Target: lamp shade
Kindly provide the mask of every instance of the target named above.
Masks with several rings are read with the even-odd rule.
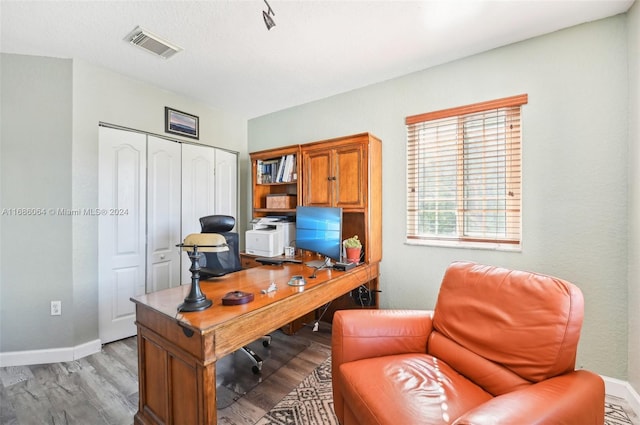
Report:
[[[193,251],[196,246],[199,252],[221,252],[228,251],[229,249],[224,236],[216,233],[194,233],[186,236],[183,243],[181,246],[184,251]]]

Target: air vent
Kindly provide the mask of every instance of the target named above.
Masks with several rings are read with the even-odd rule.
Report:
[[[142,28],[138,26],[124,38],[124,40],[145,50],[153,54],[161,57],[167,59],[183,49],[170,43]]]

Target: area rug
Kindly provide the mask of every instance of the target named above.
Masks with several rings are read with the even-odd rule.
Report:
[[[331,380],[331,357],[321,364],[291,392],[286,396],[263,417],[255,425],[339,425],[334,413]]]
[[[605,401],[605,425],[640,425],[640,419],[636,413],[631,408],[629,404],[625,399],[607,395]]]

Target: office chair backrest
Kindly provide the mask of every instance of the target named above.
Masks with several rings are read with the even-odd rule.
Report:
[[[223,235],[230,251],[215,253],[204,253],[205,261],[202,262],[203,271],[201,271],[201,276],[205,279],[212,276],[218,276],[221,274],[234,272],[242,269],[239,253],[239,237],[238,233],[230,231],[235,227],[235,218],[227,215],[211,215],[200,218],[201,229],[201,233],[217,233]],[[215,271],[215,273],[207,273],[207,269],[211,271]]]
[[[201,226],[201,233],[219,233],[230,232],[234,228],[235,224],[235,218],[231,216],[225,215],[212,215],[203,217],[199,219]]]

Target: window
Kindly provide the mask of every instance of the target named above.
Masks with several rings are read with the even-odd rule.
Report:
[[[486,102],[407,117],[407,242],[418,244],[437,244],[486,247],[484,248],[516,248],[520,246],[521,234],[521,124],[520,109],[529,99],[525,94]]]

